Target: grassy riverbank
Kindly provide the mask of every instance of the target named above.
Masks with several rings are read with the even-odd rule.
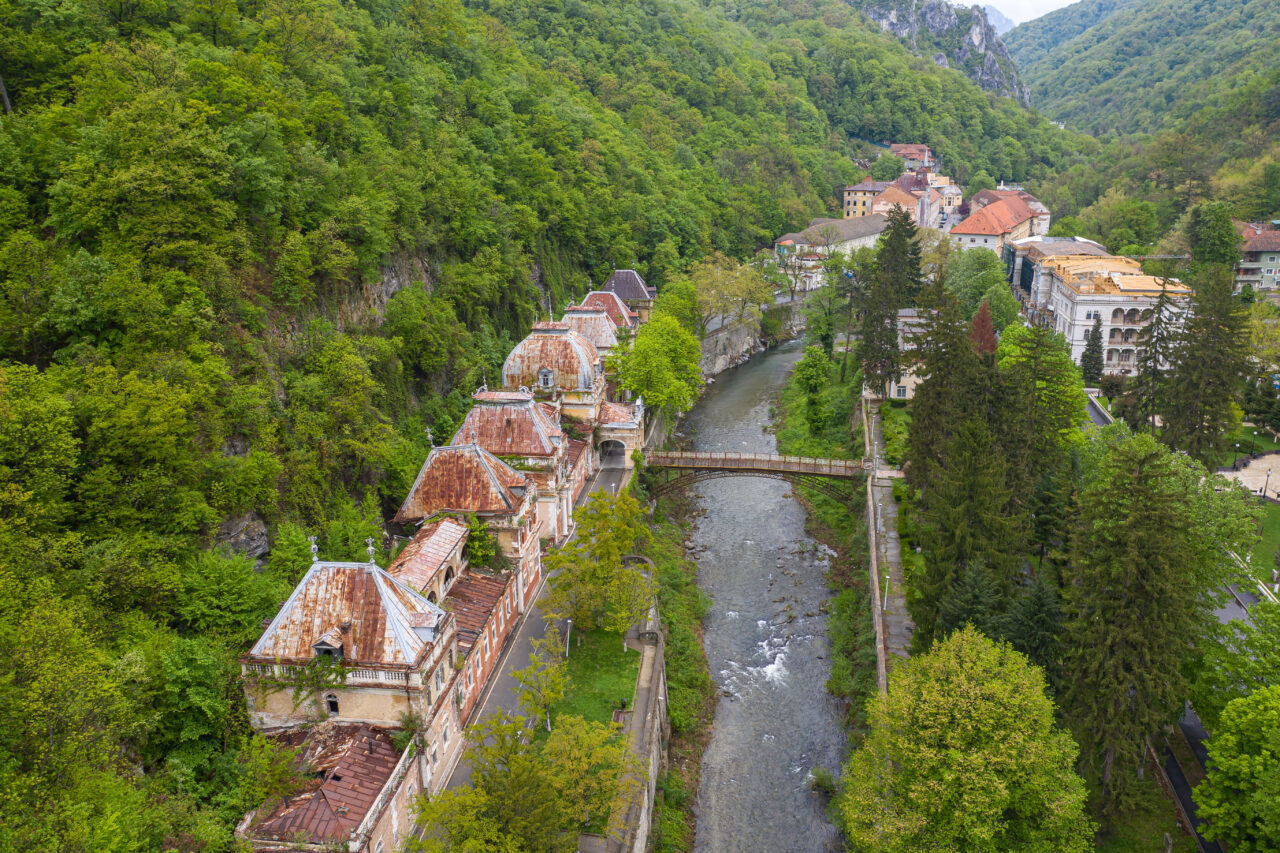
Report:
[[[715,694],[702,644],[702,622],[710,602],[696,584],[697,565],[685,556],[686,523],[660,517],[651,527],[650,538],[643,551],[655,564],[658,583],[659,610],[667,632],[665,657],[668,688],[668,705],[672,731],[669,747],[668,770],[660,780],[661,787],[654,818],[655,850],[660,853],[692,850],[695,826],[691,806],[698,787],[702,756],[709,738],[715,706]]]
[[[828,632],[832,647],[832,672],[827,689],[843,702],[851,743],[860,739],[865,723],[866,700],[875,689],[875,651],[868,585],[868,551],[865,514],[865,493],[860,486],[850,488],[848,500],[839,501],[800,487],[795,492],[808,511],[810,535],[835,552],[827,577],[834,594],[828,605]],[[839,364],[831,364],[827,383],[810,397],[792,375],[780,393],[774,413],[774,425],[779,453],[834,458],[857,458],[863,455],[862,425],[856,416],[861,377],[858,371],[850,371],[844,383],[839,382]],[[816,406],[819,417],[811,416]]]

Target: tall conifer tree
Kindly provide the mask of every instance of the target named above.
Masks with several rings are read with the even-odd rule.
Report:
[[[923,281],[921,248],[918,229],[913,221],[911,212],[896,204],[890,211],[886,228],[877,251],[878,279],[892,289],[900,305],[914,305]]]
[[[1088,335],[1086,345],[1081,358],[1081,370],[1084,383],[1088,386],[1096,387],[1101,380],[1104,368],[1102,331],[1101,326],[1101,318],[1097,317]]]
[[[996,582],[1008,589],[1023,545],[1025,529],[1021,518],[1008,516],[1009,492],[1005,482],[1005,464],[984,421],[974,416],[963,423],[944,451],[945,465],[937,473],[934,484],[922,499],[922,522],[925,529],[926,569],[910,609],[916,626],[912,646],[918,651],[928,650],[935,636],[939,608],[943,599],[950,594],[966,571],[986,568]]]
[[[1229,448],[1228,434],[1236,424],[1234,405],[1240,395],[1241,384],[1248,368],[1248,338],[1245,331],[1246,308],[1233,294],[1233,282],[1230,267],[1216,266],[1202,271],[1197,277],[1188,319],[1177,338],[1168,390],[1167,410],[1163,415],[1165,426],[1162,439],[1171,446],[1184,450],[1210,467],[1219,453]]]
[[[1180,319],[1180,313],[1170,297],[1167,289],[1163,287],[1155,305],[1150,311],[1147,324],[1141,334],[1141,345],[1138,350],[1136,372],[1129,384],[1131,405],[1126,408],[1125,419],[1134,430],[1148,431],[1154,436],[1156,419],[1162,413],[1168,366],[1175,343],[1175,332]]]

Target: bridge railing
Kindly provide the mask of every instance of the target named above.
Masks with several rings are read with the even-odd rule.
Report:
[[[731,452],[717,452],[663,451],[648,454],[646,461],[652,467],[686,468],[713,468],[725,470],[760,470],[848,477],[860,474],[864,468],[860,460],[842,460],[783,455]]]

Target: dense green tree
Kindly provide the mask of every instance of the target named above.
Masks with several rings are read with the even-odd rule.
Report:
[[[896,204],[888,214],[886,227],[880,239],[876,254],[876,266],[877,282],[888,289],[899,307],[914,304],[923,281],[922,264],[922,251],[919,239],[919,230],[914,222],[912,213]]]
[[[1045,327],[1013,325],[1004,330],[997,354],[1000,374],[1007,396],[1008,408],[1004,415],[1002,442],[1009,465],[1010,484],[1018,501],[1025,503],[1034,485],[1036,475],[1047,464],[1057,464],[1069,443],[1086,419],[1086,400],[1080,373],[1062,336]]]
[[[1232,294],[1233,282],[1229,267],[1206,269],[1197,276],[1187,318],[1177,337],[1171,356],[1170,374],[1162,417],[1164,422],[1163,440],[1171,446],[1181,449],[1211,466],[1218,454],[1228,448],[1229,435],[1238,424],[1238,401],[1242,380],[1247,372],[1248,338],[1245,333],[1246,309]]]
[[[905,171],[905,163],[901,158],[889,153],[882,153],[872,164],[870,174],[871,180],[884,182],[896,180]]]
[[[913,657],[892,673],[890,691],[871,700],[871,732],[845,765],[843,790],[837,804],[852,842],[861,848],[889,851],[946,849],[1085,851],[1091,849],[1093,828],[1085,813],[1086,787],[1073,770],[1078,750],[1070,735],[1056,727],[1042,672],[1005,644],[995,643],[970,628],[957,631],[927,654]]]
[[[1167,289],[1162,287],[1160,294],[1146,319],[1147,324],[1141,335],[1137,356],[1135,375],[1128,385],[1129,393],[1126,397],[1125,420],[1135,431],[1148,429],[1154,436],[1157,417],[1167,410],[1166,406],[1169,367],[1176,349],[1182,312],[1176,306]]]
[[[677,320],[683,328],[696,337],[703,333],[697,299],[697,292],[694,284],[686,279],[682,278],[668,283],[658,294],[653,307],[653,314],[666,314]]]
[[[984,170],[980,169],[970,177],[966,187],[966,194],[971,196],[983,190],[996,189],[996,181]]]
[[[927,650],[938,635],[939,608],[968,572],[988,572],[1002,590],[1008,588],[1024,545],[1024,519],[1010,512],[1010,493],[1005,481],[1005,464],[984,421],[972,418],[962,424],[942,452],[945,464],[922,499],[921,510],[926,569],[909,607],[916,626],[911,643],[917,651]]]
[[[943,452],[958,427],[974,416],[985,416],[983,396],[991,393],[995,379],[994,372],[985,368],[973,346],[970,330],[953,295],[935,282],[926,288],[921,297],[922,329],[913,339],[912,368],[922,379],[916,389],[908,435],[908,481],[927,493],[935,475],[943,466]]]
[[[533,650],[528,667],[512,671],[511,676],[518,685],[516,689],[522,710],[534,719],[543,718],[547,732],[552,731],[551,707],[562,699],[570,686],[563,642],[560,636],[558,625],[553,622],[548,625],[545,637],[531,641]]]
[[[1003,638],[1003,612],[1005,604],[1005,586],[990,575],[981,563],[973,563],[963,571],[957,584],[942,597],[939,603],[935,632],[937,640],[943,640],[955,631],[969,625],[991,639],[998,640]]]
[[[1198,661],[1192,683],[1191,701],[1202,721],[1211,730],[1216,728],[1218,719],[1227,703],[1267,685],[1280,684],[1280,605],[1264,599],[1250,608],[1248,621],[1236,620],[1212,627],[1212,633],[1202,649],[1202,658]]]
[[[880,278],[871,286],[861,320],[858,353],[862,365],[864,384],[876,394],[887,394],[889,385],[901,375],[901,369],[897,321],[898,301],[892,286]]]
[[[1088,450],[1092,466],[1080,496],[1080,514],[1064,585],[1066,621],[1063,670],[1067,675],[1066,700],[1086,757],[1099,773],[1106,810],[1113,815],[1127,808],[1144,760],[1144,740],[1180,716],[1189,689],[1185,670],[1213,619],[1213,606],[1235,569],[1228,555],[1251,539],[1251,522],[1244,496],[1234,491],[1215,492],[1216,484],[1193,459],[1170,451],[1146,434],[1133,435],[1120,425],[1094,436]]]
[[[995,287],[1008,287],[1005,278],[1004,267],[997,255],[989,249],[977,248],[963,251],[949,267],[945,281],[947,289],[955,295],[967,319],[973,317],[986,296]]]
[[[1089,333],[1080,364],[1083,382],[1086,386],[1097,387],[1101,380],[1104,367],[1102,332],[1100,317],[1097,317]]]
[[[653,316],[639,331],[627,352],[622,353],[618,373],[621,386],[644,399],[651,410],[664,411],[677,416],[688,410],[695,400],[702,378],[700,365],[701,351],[698,340],[672,315],[661,313]]]
[[[1229,849],[1243,853],[1262,853],[1280,846],[1280,694],[1280,685],[1260,686],[1248,696],[1234,699],[1225,707],[1219,724],[1206,744],[1209,760],[1205,780],[1196,786],[1194,793],[1198,816],[1207,824],[1204,834],[1207,839],[1226,843]]]
[[[975,314],[970,324],[970,338],[976,352],[980,355],[989,355],[993,356],[997,349],[998,343],[996,336],[996,330],[992,321],[990,304],[984,300]]]
[[[1016,650],[1024,654],[1033,663],[1045,670],[1046,678],[1051,685],[1056,685],[1060,678],[1062,615],[1061,599],[1056,587],[1039,574],[1015,597],[1003,615],[1001,634]]]
[[[1232,221],[1231,206],[1223,202],[1206,202],[1191,209],[1187,227],[1187,234],[1194,260],[1203,263],[1233,266],[1240,258],[1240,247],[1242,240]]]
[[[999,284],[994,285],[983,295],[982,304],[988,304],[992,323],[997,332],[1002,332],[1009,326],[1018,321],[1021,309],[1021,305],[1013,294],[1008,284],[1002,280]]]

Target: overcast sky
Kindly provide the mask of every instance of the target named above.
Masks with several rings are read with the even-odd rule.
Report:
[[[995,2],[988,0],[975,0],[980,5],[988,4],[995,7],[1016,23],[1021,23],[1043,15],[1058,8],[1069,5],[1077,0],[999,0]]]

